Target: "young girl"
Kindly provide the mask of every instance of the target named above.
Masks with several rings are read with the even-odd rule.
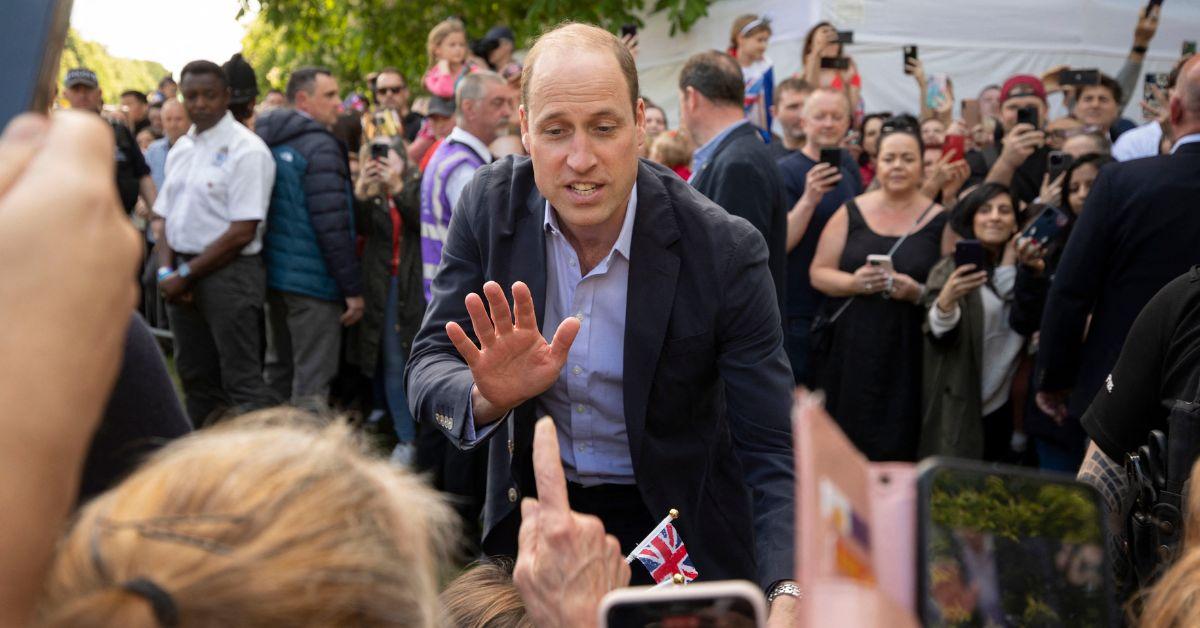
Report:
[[[427,48],[430,59],[430,65],[423,79],[424,86],[434,95],[442,98],[453,99],[456,81],[471,69],[466,63],[467,51],[467,43],[465,29],[462,22],[454,18],[449,18],[439,23],[430,31],[427,41]]]
[[[686,135],[682,135],[676,130],[669,130],[661,133],[653,140],[649,154],[649,159],[669,168],[686,181],[690,178],[691,174],[690,164],[694,148]]]
[[[729,54],[737,60],[742,69],[745,87],[744,105],[746,118],[758,129],[766,141],[770,142],[772,119],[770,112],[773,102],[774,75],[772,62],[765,54],[771,32],[769,17],[747,14],[739,17],[734,21],[731,31]]]

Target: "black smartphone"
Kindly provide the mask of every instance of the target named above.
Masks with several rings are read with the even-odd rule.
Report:
[[[1113,602],[1116,598],[1107,546],[1103,507],[1098,492],[1070,476],[996,464],[954,459],[931,458],[918,465],[918,605],[923,625],[1049,625],[1070,627],[1119,626],[1119,615]]]
[[[845,70],[849,68],[849,59],[844,57],[837,57],[833,58],[821,58],[820,63],[820,69],[828,69]]]
[[[1197,42],[1193,40],[1189,41],[1184,41],[1182,47],[1182,51],[1181,56],[1186,57],[1195,54],[1197,50]]]
[[[974,272],[987,269],[988,267],[986,251],[979,240],[971,239],[966,239],[956,242],[954,257],[956,268],[968,264],[973,264],[975,268]]]
[[[0,59],[4,60],[2,77],[5,89],[0,91],[0,130],[14,117],[26,111],[48,111],[53,100],[54,86],[59,70],[59,60],[65,39],[73,0],[11,0],[5,3],[4,19],[0,21]]]
[[[842,161],[842,149],[838,148],[820,148],[820,163],[831,165],[836,170],[840,170]]]
[[[1022,236],[1036,242],[1039,246],[1048,247],[1057,245],[1069,222],[1069,218],[1066,213],[1053,206],[1047,205],[1023,231]]]
[[[846,44],[854,44],[854,31],[837,31],[837,43],[845,45]]]
[[[1100,71],[1097,69],[1085,69],[1081,70],[1065,69],[1059,72],[1059,81],[1060,85],[1098,85],[1100,82]]]
[[[626,23],[620,27],[620,35],[622,38],[628,36],[632,37],[638,35],[638,28],[637,24],[633,23]]]
[[[1073,164],[1073,158],[1070,154],[1060,151],[1051,151],[1047,157],[1047,170],[1050,181],[1054,181]]]
[[[918,59],[918,47],[915,45],[906,45],[903,49],[903,68],[905,74],[911,74],[911,70],[909,68],[909,59],[915,60]]]
[[[386,161],[389,155],[390,149],[389,145],[378,143],[372,143],[370,146],[370,152],[372,160],[377,160]]]
[[[1017,124],[1027,124],[1032,125],[1035,129],[1039,128],[1039,116],[1037,106],[1028,106],[1018,109],[1016,120]]]

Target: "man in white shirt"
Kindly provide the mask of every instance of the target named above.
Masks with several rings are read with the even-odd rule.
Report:
[[[1112,150],[1112,156],[1119,161],[1125,161],[1169,153],[1173,143],[1170,130],[1169,111],[1164,109],[1157,119],[1122,134],[1114,144]],[[1182,66],[1191,56],[1180,59],[1169,74],[1165,91],[1160,107],[1167,107],[1176,86]]]
[[[168,314],[174,336],[176,365],[183,386],[188,413],[195,425],[201,426],[226,410],[242,411],[272,405],[278,401],[263,380],[261,329],[265,296],[265,269],[260,254],[261,236],[275,173],[274,161],[263,140],[235,121],[226,109],[230,95],[227,80],[221,68],[210,61],[194,61],[182,69],[180,91],[193,126],[168,154],[165,181],[154,206],[158,231],[165,236],[158,248],[158,285],[168,305]]]

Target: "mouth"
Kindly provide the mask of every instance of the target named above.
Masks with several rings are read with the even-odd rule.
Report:
[[[575,201],[586,201],[596,197],[604,186],[600,184],[589,182],[569,183],[566,188]]]

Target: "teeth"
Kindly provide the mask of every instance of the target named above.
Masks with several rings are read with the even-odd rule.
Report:
[[[573,184],[569,187],[578,192],[584,192],[582,193],[590,192],[596,189],[596,184]]]

